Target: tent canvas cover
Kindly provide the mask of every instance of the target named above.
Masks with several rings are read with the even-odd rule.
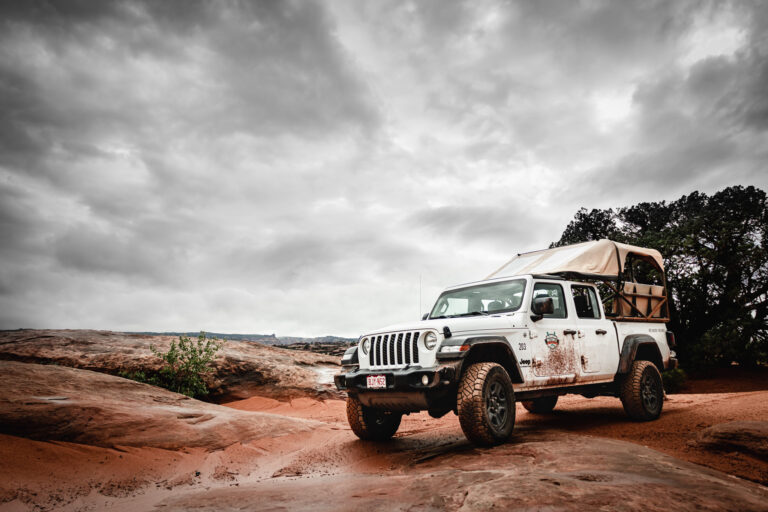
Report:
[[[629,256],[646,261],[659,271],[664,272],[663,260],[659,251],[616,242],[606,239],[519,254],[513,258],[487,278],[508,277],[525,274],[570,274],[578,277],[609,280],[616,280],[625,268],[626,261]]]

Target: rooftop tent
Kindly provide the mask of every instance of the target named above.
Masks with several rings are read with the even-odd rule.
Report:
[[[493,273],[488,278],[505,277],[524,274],[567,274],[577,277],[611,280],[616,280],[624,270],[628,256],[646,261],[663,274],[664,270],[662,256],[657,250],[628,245],[605,239],[601,240],[519,254]]]

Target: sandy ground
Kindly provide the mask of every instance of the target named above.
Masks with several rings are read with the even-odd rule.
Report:
[[[303,398],[284,402],[258,396],[228,404],[232,408],[317,420],[325,425],[312,431],[262,439],[211,453],[199,448],[176,451],[148,448],[101,448],[61,442],[44,442],[0,435],[0,510],[290,510],[295,509],[334,510],[334,495],[344,496],[342,511],[359,507],[409,509],[402,503],[417,504],[416,509],[433,510],[484,509],[491,505],[525,508],[529,506],[569,510],[575,496],[586,496],[593,508],[616,509],[616,495],[640,484],[647,486],[647,494],[657,493],[656,501],[636,502],[646,491],[627,494],[622,509],[662,510],[678,490],[687,501],[675,508],[690,510],[768,510],[768,462],[742,453],[713,453],[696,445],[696,434],[710,425],[741,420],[768,419],[768,391],[752,384],[732,393],[688,393],[669,396],[660,419],[652,423],[629,422],[617,398],[562,397],[553,414],[533,416],[518,405],[516,431],[510,444],[489,450],[477,450],[466,441],[453,413],[436,420],[423,413],[406,416],[393,442],[381,444],[359,442],[346,425],[344,401]],[[494,481],[506,481],[508,486],[527,489],[525,500],[509,503],[510,495],[494,495],[488,486]],[[596,461],[594,438],[602,438],[606,459]],[[646,447],[717,471],[711,471],[641,449]],[[462,495],[438,490],[448,484],[466,490]],[[692,488],[690,482],[701,478],[701,488]],[[632,474],[621,481],[626,466]],[[676,483],[677,475],[689,477]],[[731,481],[718,470],[733,476]]]
[[[544,415],[531,414],[518,403],[516,429],[520,431],[540,430],[572,432],[576,434],[617,439],[645,446],[687,461],[702,465],[768,486],[768,462],[740,453],[717,453],[698,447],[695,442],[698,433],[703,429],[717,424],[735,421],[765,421],[768,417],[768,390],[737,393],[681,394],[669,395],[660,418],[652,423],[637,423],[628,420],[618,399],[607,397],[590,399],[574,396],[561,397],[554,412]],[[308,399],[295,400],[289,403],[256,397],[227,405],[243,410],[268,412],[288,416],[316,419],[346,431],[345,402],[337,400],[321,402]],[[396,437],[401,438],[421,434],[436,441],[442,438],[460,443],[464,439],[457,418],[452,413],[436,420],[423,413],[406,416]]]

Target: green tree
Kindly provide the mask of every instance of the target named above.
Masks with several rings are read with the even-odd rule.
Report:
[[[642,203],[616,210],[579,210],[554,246],[564,245],[602,238],[658,249],[664,257],[671,300],[671,327],[678,337],[680,355],[683,362],[693,369],[726,364],[736,361],[745,366],[768,361],[768,203],[765,192],[754,187],[733,186],[711,195],[695,192],[669,203],[663,202]]]
[[[552,247],[605,238],[618,241],[624,237],[618,228],[616,220],[616,214],[613,209],[602,210],[594,209],[590,211],[585,208],[581,208],[576,213],[573,221],[568,224],[559,241],[550,245]]]

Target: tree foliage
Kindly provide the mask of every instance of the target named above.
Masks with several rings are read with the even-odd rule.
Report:
[[[733,186],[711,195],[695,192],[671,202],[648,202],[617,209],[580,209],[554,246],[564,245],[605,238],[659,250],[664,257],[671,300],[671,329],[676,333],[682,362],[692,369],[729,364],[734,361],[746,366],[768,361],[768,203],[765,192],[754,187]]]

